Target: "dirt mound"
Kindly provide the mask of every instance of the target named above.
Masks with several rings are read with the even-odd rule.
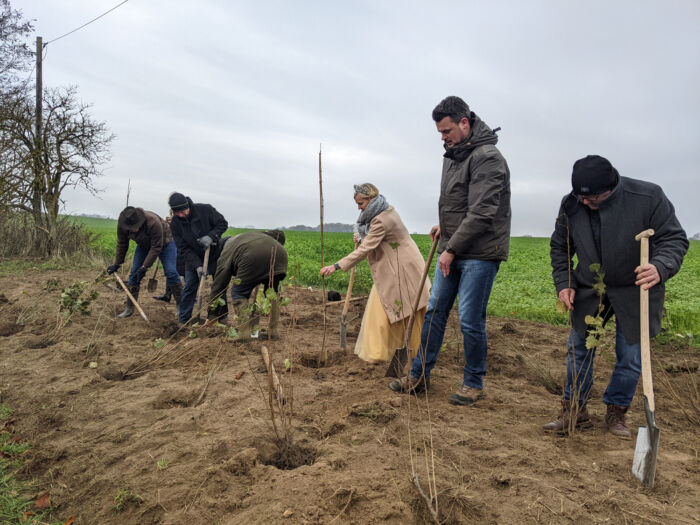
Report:
[[[327,358],[319,359],[324,338],[323,292],[296,288],[285,292],[291,303],[282,311],[283,339],[266,343],[284,391],[289,420],[272,422],[270,408],[277,406],[258,342],[232,343],[220,329],[178,328],[174,307],[142,294],[142,305],[150,321],[115,318],[123,308],[124,295],[101,284],[89,316],[73,315],[71,323],[57,328],[60,288],[45,283],[70,283],[91,278],[74,272],[38,271],[19,277],[0,277],[0,359],[2,366],[1,402],[14,409],[14,437],[32,444],[21,471],[50,494],[56,520],[75,516],[75,523],[155,524],[264,523],[431,523],[434,518],[425,501],[434,498],[440,523],[696,523],[700,512],[697,408],[698,356],[692,348],[653,345],[658,426],[662,434],[656,488],[645,491],[630,473],[635,442],[616,439],[604,430],[602,394],[615,361],[608,340],[597,356],[591,412],[594,429],[566,438],[544,435],[540,426],[556,415],[564,379],[566,329],[511,319],[489,318],[489,352],[485,399],[471,407],[454,407],[446,401],[460,383],[463,360],[458,322],[452,317],[428,395],[400,396],[387,389],[386,365],[367,364],[339,350],[339,306],[327,307],[325,343]],[[352,302],[347,345],[352,349],[365,304]],[[640,389],[627,418],[632,429],[644,424]]]

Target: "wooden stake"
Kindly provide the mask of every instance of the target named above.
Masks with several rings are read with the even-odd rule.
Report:
[[[280,410],[282,410],[282,406],[286,404],[286,400],[283,392],[282,387],[276,372],[274,366],[271,361],[268,350],[263,344],[261,347],[261,352],[266,366],[269,374],[272,376],[272,380],[277,396],[278,401],[280,405]]]
[[[324,209],[322,183],[322,155],[321,144],[319,147],[319,182],[320,204],[320,226],[321,248],[321,267],[325,267],[324,252]],[[323,306],[323,334],[321,351],[319,355],[319,366],[321,362],[325,364],[328,360],[327,350],[325,346],[326,340],[327,319],[326,314],[326,299],[325,276],[322,276]]]

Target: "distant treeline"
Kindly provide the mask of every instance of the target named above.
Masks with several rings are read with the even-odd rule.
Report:
[[[324,223],[324,232],[337,232],[346,233],[353,232],[353,224],[333,223]],[[280,227],[279,229],[283,230],[302,231],[320,231],[320,226],[314,226],[314,227],[303,225],[297,225],[289,227]]]

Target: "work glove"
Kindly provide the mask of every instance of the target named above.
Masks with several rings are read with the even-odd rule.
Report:
[[[203,248],[206,249],[213,243],[213,239],[209,236],[208,235],[204,235],[198,239],[198,241]]]
[[[119,269],[120,265],[121,264],[113,264],[109,266],[108,266],[106,272],[107,270],[107,274],[110,275],[114,274]]]
[[[143,267],[141,267],[136,270],[135,274],[135,278],[137,282],[139,282],[145,277],[147,269]]]
[[[203,267],[201,266],[196,268],[196,272],[199,279],[201,279],[203,274]]]

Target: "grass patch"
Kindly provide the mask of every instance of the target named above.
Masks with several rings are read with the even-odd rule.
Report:
[[[0,523],[10,525],[34,525],[45,524],[51,510],[44,510],[34,509],[34,502],[30,496],[37,491],[32,483],[24,481],[17,477],[17,471],[23,460],[23,455],[31,446],[27,443],[17,442],[14,437],[11,424],[9,420],[13,413],[11,409],[5,405],[0,403],[0,454]],[[55,521],[49,523],[61,523]]]

